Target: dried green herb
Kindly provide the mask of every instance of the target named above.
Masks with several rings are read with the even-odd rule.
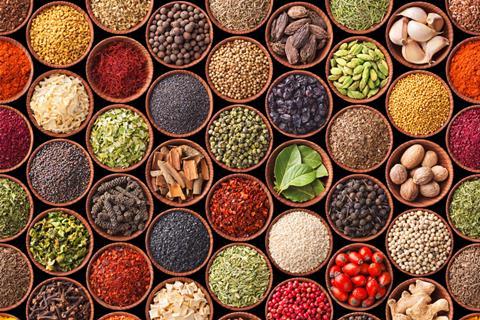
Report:
[[[463,182],[455,191],[453,194],[449,212],[452,223],[462,234],[476,239],[480,238],[480,178]]]
[[[17,183],[9,179],[0,179],[0,239],[3,239],[11,237],[17,234],[20,230],[24,228],[27,223],[30,206],[25,190]]]
[[[332,14],[335,20],[347,28],[354,30],[366,30],[381,22],[386,14],[388,9],[389,1],[387,0],[329,0],[330,2]]]

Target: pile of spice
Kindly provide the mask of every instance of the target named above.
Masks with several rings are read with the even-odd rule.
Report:
[[[110,168],[127,168],[136,164],[145,157],[150,142],[149,131],[149,125],[139,112],[127,108],[117,107],[108,110],[100,114],[93,124],[89,139],[95,158],[101,163]]]
[[[32,72],[33,67],[24,49],[18,45],[6,40],[0,40],[0,101],[10,100],[19,94],[25,87],[28,83]]]
[[[0,33],[5,33],[10,32],[18,28],[27,18],[29,12],[30,6],[30,0],[5,0],[0,3],[0,13],[1,11],[0,20]]]
[[[89,3],[91,10],[95,18],[105,27],[117,31],[127,31],[137,26],[145,17],[148,13],[150,7],[153,0],[90,0]]]
[[[349,314],[351,315],[347,315],[339,319],[342,320],[374,320],[376,319],[372,316],[367,314]]]
[[[67,141],[52,140],[42,146],[31,159],[30,170],[27,174],[31,182],[31,186],[40,196],[44,200],[58,204],[72,201],[80,197],[87,191],[93,171],[91,169],[88,156],[85,150],[81,147]]]
[[[480,316],[469,316],[471,317],[467,317],[466,320],[480,320]]]
[[[480,170],[480,108],[474,108],[460,112],[451,123],[448,133],[448,146],[452,156],[454,158],[465,167],[476,170]]]
[[[370,29],[383,21],[387,13],[389,5],[389,0],[329,0],[330,4],[330,9],[333,17],[338,23],[351,30],[364,31]]]
[[[235,107],[220,112],[208,129],[208,142],[214,157],[220,162],[231,168],[240,169],[246,169],[256,165],[265,158],[272,138],[268,129],[267,125],[258,111],[240,106]]]
[[[2,246],[0,249],[0,308],[6,308],[7,309],[21,301],[28,293],[29,287],[33,281],[33,275],[30,274],[29,265],[29,261],[22,255],[18,249]]]
[[[248,99],[256,95],[267,86],[270,79],[269,71],[271,62],[268,55],[260,45],[248,40],[237,39],[225,42],[216,49],[211,56],[211,60],[207,66],[207,75],[210,79],[214,88],[222,95],[234,100]]]
[[[450,67],[447,75],[453,88],[460,94],[475,101],[480,101],[480,47],[480,40],[472,40],[462,44],[451,57]],[[469,10],[469,16],[471,13],[469,8]]]
[[[87,91],[80,78],[60,73],[54,73],[43,79],[35,86],[30,102],[30,108],[37,124],[47,131],[55,133],[69,133],[79,128],[88,116],[90,101]]]
[[[209,277],[208,286],[220,302],[230,307],[239,308],[252,306],[260,301],[266,296],[270,281],[272,276],[266,258],[255,249],[245,245],[233,245],[223,249],[215,257],[208,271]]]
[[[108,305],[116,307],[126,307],[139,302],[147,294],[151,284],[151,278],[149,262],[138,248],[119,244],[108,247],[94,260],[92,260],[87,276],[87,279],[91,293]]]
[[[446,277],[449,284],[450,293],[458,302],[462,303],[468,307],[477,309],[480,308],[480,245],[471,245],[460,250],[450,263],[450,267],[447,271]]]
[[[267,33],[272,52],[283,60],[286,59],[291,65],[303,65],[311,63],[323,52],[330,36],[327,31],[327,26],[325,20],[315,11],[301,5],[294,5],[289,8],[278,15],[272,22],[270,29]]]
[[[293,211],[283,216],[272,225],[267,238],[268,250],[272,259],[281,269],[291,273],[298,274],[306,273],[316,269],[327,259],[331,249],[330,241],[331,237],[328,227],[322,219],[317,216],[304,211]]]
[[[438,131],[448,122],[450,115],[450,94],[448,86],[440,79],[431,74],[423,73],[413,73],[399,79],[392,89],[387,102],[387,108],[392,121],[397,127],[411,135],[416,136],[423,136],[430,135]]]
[[[24,160],[28,153],[32,144],[32,139],[27,121],[21,116],[19,112],[4,107],[0,107],[0,170],[8,169],[14,167]],[[0,70],[0,75],[2,74]]]
[[[44,62],[56,65],[63,66],[75,63],[86,53],[92,40],[91,30],[86,13],[74,5],[58,4],[44,9],[34,16],[31,22],[31,26],[28,34],[33,52]]]
[[[307,74],[295,73],[286,77],[272,88],[267,98],[269,113],[273,123],[281,130],[289,134],[300,135],[312,133],[325,125],[329,112],[329,99],[325,88],[316,78]]]
[[[209,214],[208,218],[213,227],[218,231],[230,237],[237,238],[247,238],[253,236],[263,228],[267,222],[270,210],[272,205],[269,200],[267,192],[264,185],[258,180],[252,177],[233,175],[217,185],[212,192],[210,200],[208,204]]]
[[[168,283],[154,295],[153,302],[150,306],[149,314],[150,320],[176,319],[174,318],[182,319],[209,320],[212,312],[211,308],[202,289],[193,281],[189,282],[183,282],[178,280],[173,283]]]
[[[376,235],[383,229],[387,222],[391,208],[388,201],[388,191],[384,189],[385,187],[368,178],[356,177],[352,177],[337,185],[332,194],[330,202],[328,205],[329,209],[328,213],[333,223],[333,227],[338,231],[348,237],[355,238],[363,238]]]
[[[29,219],[29,213],[31,209],[31,206],[25,190],[21,185],[14,181],[7,178],[0,178],[0,240],[12,237],[18,234],[26,225]]]
[[[327,137],[327,143],[329,147],[331,155],[335,160],[346,167],[361,170],[370,170],[384,161],[391,148],[392,144],[389,133],[389,125],[385,118],[377,112],[365,107],[354,107],[346,110],[338,114],[331,123],[330,130]]]
[[[4,315],[0,315],[0,320],[18,320],[18,319],[12,316]],[[475,320],[477,319],[472,319]],[[472,320],[471,318],[470,320]]]
[[[111,98],[118,99],[127,99],[138,93],[146,84],[149,80],[148,61],[143,49],[142,45],[132,40],[115,40],[97,49],[91,58],[91,65],[87,70],[87,75],[91,86],[95,88],[101,93]]]
[[[160,216],[156,221],[152,227],[150,238],[148,240],[148,246],[154,262],[155,262],[163,268],[174,273],[183,273],[190,272],[196,269],[205,262],[209,254],[211,248],[210,243],[210,236],[207,227],[201,219],[190,212],[180,209],[175,209]]]
[[[149,104],[149,110],[155,126],[171,134],[178,135],[184,135],[189,134],[201,127],[210,115],[210,98],[207,89],[201,81],[196,77],[190,74],[184,73],[178,73],[176,74],[171,74],[160,80],[152,89]]]
[[[447,3],[452,19],[459,25],[468,31],[473,32],[480,33],[480,3],[476,0],[449,0]],[[471,320],[476,320],[472,318]]]
[[[93,307],[88,298],[88,294],[84,288],[66,279],[59,279],[55,280],[51,280],[32,291],[30,304],[27,307],[27,317],[30,319],[51,319],[60,320],[64,319],[87,320],[91,319],[91,314]]]
[[[112,315],[105,317],[107,318],[102,318],[102,320],[137,320],[138,318],[132,315],[129,315],[124,314],[120,315]]]
[[[179,66],[184,66],[199,60],[208,48],[212,40],[210,37],[210,23],[206,14],[198,7],[186,3],[172,2],[162,7],[153,15],[153,19],[148,27],[148,44],[156,57],[160,60],[167,64]]]
[[[448,227],[445,222],[431,212],[419,210],[417,211],[411,211],[400,215],[396,219],[387,235],[387,248],[393,261],[404,271],[418,275],[422,275],[437,271],[442,267],[449,257],[452,247],[452,239]]]
[[[451,221],[454,228],[458,230],[461,234],[474,239],[480,239],[480,178],[473,178],[463,182],[456,188],[451,197],[451,201],[449,205],[448,212]]]
[[[91,215],[96,226],[104,232],[111,236],[118,236],[127,237],[144,230],[148,219],[150,210],[146,195],[143,189],[136,180],[128,176],[120,176],[106,181],[99,185],[92,198],[91,203]]]
[[[311,281],[292,279],[276,287],[270,299],[267,303],[266,320],[275,320],[288,319],[296,317],[300,319],[319,319],[326,320],[331,319],[333,309],[323,288],[318,284]]]
[[[218,21],[221,26],[230,31],[239,32],[246,32],[256,28],[263,22],[269,11],[271,0],[209,0],[207,4],[214,19]]]

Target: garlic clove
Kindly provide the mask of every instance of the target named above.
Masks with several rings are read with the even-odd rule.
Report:
[[[393,43],[397,45],[402,45],[406,42],[407,34],[408,18],[404,17],[394,23],[391,27],[389,33],[389,38],[392,42]]]
[[[425,50],[426,57],[427,57],[430,63],[434,55],[444,48],[450,44],[449,40],[446,38],[442,36],[435,36],[426,43]]]
[[[405,60],[411,63],[416,64],[425,64],[429,62],[424,51],[422,49],[419,43],[410,38],[408,38],[406,43],[402,48],[402,55]]]
[[[403,16],[418,22],[421,23],[425,24],[427,19],[427,13],[422,8],[418,7],[411,7],[404,10],[397,15]]]
[[[424,42],[429,40],[439,33],[434,30],[426,25],[413,20],[411,20],[408,24],[408,35],[411,39],[416,41],[419,42]]]
[[[444,25],[444,19],[439,14],[435,13],[430,13],[427,15],[427,19],[426,22],[429,27],[438,32],[442,30]]]

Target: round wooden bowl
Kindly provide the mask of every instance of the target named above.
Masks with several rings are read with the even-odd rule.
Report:
[[[334,54],[339,48],[343,43],[347,43],[355,40],[362,41],[370,42],[376,45],[380,51],[384,54],[386,62],[388,66],[389,71],[387,84],[382,88],[373,96],[369,98],[359,99],[354,99],[347,96],[342,95],[338,90],[332,83],[332,81],[328,80],[327,81],[331,89],[337,96],[346,101],[353,104],[364,104],[369,103],[377,99],[386,92],[390,85],[392,81],[393,75],[393,64],[390,55],[383,45],[377,41],[371,38],[364,36],[354,36],[342,40],[333,47],[328,56],[326,61],[326,78],[330,77],[330,72],[331,66],[330,62]],[[329,0],[326,1],[327,4]]]
[[[331,231],[326,221],[318,214],[313,211],[306,209],[290,209],[283,212],[275,218],[269,226],[265,238],[265,245],[266,253],[270,260],[273,265],[283,273],[289,276],[298,277],[304,277],[312,275],[320,271],[320,269],[326,265],[332,253],[333,247],[333,236]],[[269,245],[270,233],[273,226],[282,218],[293,212],[297,212],[301,211],[313,216],[321,221],[324,225],[326,229],[329,236],[329,248],[328,253],[324,261],[317,266],[313,269],[307,272],[299,273],[294,273],[284,269],[280,267],[271,254]],[[289,239],[284,239],[287,241]]]
[[[278,146],[270,155],[267,161],[265,173],[265,180],[270,191],[276,199],[285,205],[292,207],[305,208],[317,203],[325,197],[331,187],[333,180],[333,167],[330,159],[327,153],[318,145],[308,140],[298,139],[293,139],[285,142]],[[294,202],[285,198],[276,192],[274,188],[274,170],[276,158],[281,151],[292,144],[305,145],[313,149],[320,154],[323,164],[327,170],[329,175],[320,179],[324,185],[324,191],[311,200],[304,202]]]
[[[16,170],[17,169],[23,165],[29,158],[33,148],[34,141],[34,137],[32,128],[30,123],[23,113],[22,113],[17,109],[10,107],[11,106],[0,105],[0,109],[5,109],[13,111],[17,113],[24,121],[28,129],[29,133],[30,141],[30,145],[28,150],[24,158],[18,163],[14,166],[9,168],[1,169],[0,168],[0,173],[4,173]]]
[[[196,134],[202,130],[207,124],[212,115],[214,102],[213,101],[213,95],[207,83],[198,75],[190,71],[186,70],[174,70],[162,74],[152,83],[147,93],[145,104],[146,113],[148,118],[155,129],[157,129],[160,133],[173,138],[183,138],[191,136]],[[186,133],[178,134],[169,131],[160,127],[154,120],[150,107],[151,103],[150,102],[154,90],[160,81],[164,80],[174,75],[178,75],[178,74],[191,76],[197,80],[202,84],[206,91],[208,95],[209,99],[209,110],[207,115],[205,119],[199,127],[192,131]]]
[[[212,227],[215,232],[222,237],[230,241],[239,242],[246,242],[254,239],[258,237],[266,231],[272,219],[274,211],[274,204],[273,199],[267,187],[261,180],[251,175],[238,173],[229,175],[223,177],[215,183],[208,193],[205,203],[205,212],[207,219],[209,223]],[[220,230],[213,222],[211,217],[212,213],[210,209],[210,204],[213,196],[217,188],[223,183],[234,178],[242,178],[250,180],[257,182],[266,194],[270,205],[268,215],[264,225],[258,231],[251,235],[247,237],[234,237]]]
[[[392,84],[388,89],[385,100],[385,105],[386,111],[388,118],[394,127],[400,132],[410,137],[417,138],[424,138],[431,137],[442,131],[449,123],[453,113],[454,105],[453,95],[452,94],[448,84],[439,76],[431,72],[423,70],[412,70],[414,71],[409,71],[401,75],[394,80]],[[449,113],[448,117],[445,122],[441,127],[434,131],[430,133],[423,135],[418,135],[408,132],[396,124],[390,112],[390,98],[393,91],[399,81],[413,74],[421,74],[433,77],[434,78],[441,82],[448,92],[450,105],[449,106]]]
[[[62,281],[70,282],[79,288],[83,292],[87,299],[89,303],[90,309],[90,315],[88,320],[93,320],[94,318],[94,303],[90,294],[86,288],[80,283],[73,279],[64,277],[54,277],[46,280],[37,285],[33,291],[31,293],[28,298],[26,306],[26,320],[37,320],[29,316],[29,307],[31,303],[35,293],[43,286],[51,282]]]
[[[192,279],[184,277],[173,277],[175,278],[170,278],[163,281],[154,288],[149,295],[147,301],[145,309],[146,320],[152,320],[149,314],[150,309],[150,305],[151,305],[157,292],[159,291],[168,284],[178,281],[185,283],[189,283],[194,282],[199,289],[201,290],[205,297],[210,308],[210,314],[208,318],[209,320],[213,320],[214,309],[214,305],[211,297],[206,289],[198,282]]]
[[[93,22],[101,29],[109,33],[120,35],[127,34],[135,31],[141,28],[146,22],[149,18],[153,10],[154,2],[154,0],[150,0],[150,2],[148,10],[145,16],[137,24],[132,27],[128,29],[122,30],[115,30],[110,28],[106,26],[98,19],[96,17],[92,9],[91,4],[91,0],[85,0],[85,6],[90,17]]]
[[[385,172],[386,180],[388,188],[395,198],[400,202],[408,206],[422,208],[431,206],[445,197],[448,193],[453,183],[454,172],[452,163],[446,151],[442,147],[435,143],[428,140],[418,139],[405,142],[395,149],[387,161]],[[392,167],[396,164],[400,163],[400,159],[406,149],[415,144],[419,144],[423,146],[426,151],[434,151],[438,157],[438,164],[444,167],[448,170],[449,174],[448,178],[444,181],[439,183],[441,190],[439,196],[432,198],[428,198],[420,195],[413,201],[408,201],[402,198],[400,194],[400,185],[395,185],[392,181],[389,174]]]
[[[250,313],[244,312],[236,312],[232,313],[225,315],[218,320],[231,320],[239,318],[241,318],[245,320],[261,320],[257,316]]]
[[[134,170],[139,167],[145,162],[149,155],[152,149],[154,137],[153,130],[150,123],[147,118],[142,112],[135,108],[131,106],[123,104],[113,104],[102,109],[96,112],[93,116],[89,121],[86,131],[86,144],[88,152],[97,165],[106,170],[113,172],[119,173],[123,173]],[[128,167],[124,168],[116,167],[118,168],[112,168],[104,164],[98,160],[94,153],[93,148],[90,142],[90,138],[93,127],[95,123],[99,116],[108,111],[114,109],[125,109],[134,112],[141,117],[146,124],[148,128],[149,136],[149,140],[147,148],[144,155],[141,160],[134,164]]]
[[[480,40],[480,36],[473,36],[475,37],[471,37],[467,38],[456,45],[450,53],[447,60],[446,67],[446,76],[448,83],[455,94],[462,99],[468,102],[475,104],[480,104],[480,99],[476,100],[463,94],[454,86],[450,77],[450,70],[452,61],[456,54],[459,49],[464,45],[471,42],[479,42]],[[472,63],[479,63],[477,62],[473,62],[472,60]]]
[[[94,168],[92,160],[87,152],[81,145],[74,141],[61,138],[63,139],[54,139],[48,140],[37,147],[32,153],[27,163],[26,172],[27,183],[30,190],[32,194],[42,202],[49,206],[60,207],[66,207],[71,205],[81,200],[88,192],[92,185],[94,177]],[[42,197],[33,186],[31,179],[29,174],[31,170],[32,162],[35,158],[38,152],[43,149],[43,147],[50,143],[54,142],[64,142],[69,143],[77,147],[83,152],[88,163],[89,164],[90,174],[89,180],[87,186],[82,194],[81,194],[76,198],[66,202],[62,203],[56,203],[48,200]]]
[[[149,225],[152,220],[154,208],[154,203],[153,198],[147,186],[138,178],[132,175],[126,174],[112,174],[102,178],[96,182],[90,190],[87,196],[85,205],[85,209],[87,216],[89,222],[93,229],[100,235],[110,241],[116,242],[125,241],[129,241],[137,237],[143,233],[147,229]],[[99,227],[95,222],[91,212],[92,208],[92,200],[96,192],[100,186],[104,183],[116,178],[124,176],[129,177],[135,181],[141,188],[145,196],[147,202],[148,210],[148,218],[145,223],[145,227],[143,230],[139,230],[129,236],[114,236],[109,234]]]
[[[28,22],[33,10],[34,2],[33,0],[29,0],[29,8],[27,13],[22,22],[16,27],[14,29],[1,32],[0,31],[0,36],[4,36],[12,34],[16,32],[26,25],[25,24]],[[9,315],[3,315],[4,316],[11,316]],[[2,315],[2,314],[0,314],[1,317]]]
[[[225,39],[216,44],[209,54],[206,61],[205,66],[205,72],[207,81],[210,87],[215,94],[222,99],[232,103],[243,104],[250,102],[260,97],[267,89],[272,79],[273,73],[273,63],[269,53],[265,47],[261,43],[254,39],[249,37],[241,36],[233,36]],[[209,68],[213,54],[221,47],[225,44],[237,40],[242,40],[250,42],[254,44],[263,51],[268,61],[269,65],[268,77],[266,82],[261,90],[254,95],[246,98],[240,99],[234,99],[227,96],[221,93],[214,85],[211,79],[209,72]]]
[[[256,108],[245,105],[230,105],[220,110],[213,115],[208,123],[207,128],[205,132],[205,143],[207,151],[212,160],[219,166],[224,169],[230,171],[239,173],[244,172],[248,172],[258,168],[265,162],[271,152],[273,145],[273,141],[274,137],[272,129],[270,124],[266,117]],[[218,119],[221,114],[235,108],[242,108],[250,110],[255,112],[259,116],[260,116],[268,131],[270,138],[268,149],[263,157],[259,162],[252,166],[247,168],[236,168],[230,167],[226,165],[222,162],[216,158],[212,151],[210,143],[210,136],[209,131],[214,121]]]
[[[480,109],[480,105],[473,105],[475,106],[470,106],[461,110],[455,115],[453,117],[449,124],[448,123],[447,130],[445,136],[447,150],[449,155],[456,165],[465,170],[474,173],[480,173],[480,167],[477,169],[469,167],[466,166],[459,161],[455,156],[450,147],[450,138],[449,138],[452,125],[461,114],[467,111],[471,110]]]
[[[17,100],[26,93],[29,88],[33,78],[34,72],[34,66],[33,61],[29,52],[21,43],[11,38],[3,36],[0,36],[0,42],[7,42],[20,48],[23,53],[24,53],[28,60],[30,65],[30,73],[29,78],[25,84],[23,89],[16,94],[15,95],[3,100],[0,99],[0,104],[4,104],[13,102],[13,101]]]
[[[197,64],[205,58],[209,52],[212,46],[214,36],[213,33],[213,26],[208,14],[201,8],[197,5],[193,3],[185,1],[173,1],[168,3],[164,4],[160,7],[153,13],[148,21],[146,28],[145,34],[145,38],[148,50],[155,60],[161,64],[165,67],[173,69],[186,69],[191,67]],[[190,62],[190,63],[179,66],[175,64],[167,64],[154,53],[152,48],[149,42],[149,34],[150,32],[149,27],[153,21],[156,14],[163,8],[169,8],[175,4],[185,4],[193,7],[198,10],[205,15],[205,17],[209,26],[209,34],[210,42],[205,50],[202,54],[199,59]]]
[[[472,313],[474,314],[470,314],[461,318],[460,320],[471,320],[475,319],[472,317],[480,317],[480,313]]]
[[[148,257],[143,250],[136,246],[126,242],[115,242],[107,245],[99,249],[93,256],[90,260],[87,267],[86,274],[86,282],[88,290],[92,296],[95,301],[103,307],[112,310],[117,311],[121,311],[133,308],[139,305],[146,299],[150,292],[153,285],[154,271],[153,267]],[[149,287],[141,298],[133,304],[125,306],[116,306],[110,305],[105,302],[92,291],[90,284],[90,277],[91,273],[92,265],[100,256],[105,251],[117,247],[125,247],[134,250],[138,252],[142,255],[146,262],[148,266],[150,275],[150,280]]]
[[[177,277],[187,276],[196,273],[206,265],[213,251],[213,243],[214,245],[213,235],[211,229],[209,225],[205,219],[196,212],[192,210],[185,208],[172,208],[164,211],[157,215],[153,221],[148,228],[147,233],[145,239],[145,244],[146,252],[152,263],[159,271],[172,276]],[[154,258],[151,249],[150,241],[153,230],[160,218],[177,211],[181,211],[189,214],[193,216],[199,220],[204,226],[209,236],[209,250],[207,255],[204,261],[199,265],[195,269],[183,272],[177,272],[171,271],[167,269],[158,263]]]
[[[331,298],[326,289],[320,284],[312,279],[300,277],[294,277],[296,278],[291,278],[283,281],[276,285],[270,293],[267,299],[267,303],[265,305],[265,318],[268,320],[280,320],[278,319],[273,319],[267,315],[269,314],[268,310],[268,305],[273,295],[277,290],[278,288],[287,283],[291,281],[306,282],[308,282],[314,284],[320,288],[320,289],[325,295],[331,307],[331,311],[330,320],[333,320],[334,306]]]
[[[402,292],[407,291],[409,286],[419,280],[425,281],[434,284],[436,288],[432,295],[432,303],[439,299],[443,298],[448,301],[450,312],[441,312],[440,315],[444,315],[448,317],[448,319],[453,320],[453,309],[454,307],[453,302],[449,294],[445,288],[439,283],[429,278],[418,277],[409,279],[401,283],[393,290],[389,296],[387,301],[392,299],[398,300],[401,296]],[[386,320],[392,320],[390,308],[387,302],[385,309]]]
[[[399,270],[407,275],[411,277],[429,277],[437,273],[445,267],[449,261],[453,253],[454,249],[454,236],[450,227],[445,219],[434,211],[427,209],[417,209],[413,208],[405,211],[395,217],[389,226],[386,233],[385,240],[385,249],[388,257],[391,263]],[[426,212],[435,216],[443,223],[447,230],[451,239],[451,244],[449,252],[447,258],[441,266],[435,270],[424,274],[415,274],[408,271],[402,269],[398,263],[394,260],[391,254],[388,244],[388,237],[394,225],[400,217],[408,213],[417,211],[421,211]]]
[[[30,120],[38,130],[47,135],[51,137],[58,138],[64,138],[72,136],[83,130],[87,125],[93,113],[94,109],[94,99],[92,91],[90,87],[86,81],[79,75],[72,72],[68,70],[62,69],[53,69],[55,70],[50,70],[44,73],[35,79],[29,89],[26,100],[26,107],[28,116]],[[83,85],[88,96],[89,102],[88,113],[86,117],[78,128],[66,133],[57,133],[45,129],[37,122],[31,107],[31,100],[37,86],[42,81],[50,76],[55,74],[62,74],[66,76],[74,77],[80,80]]]
[[[348,320],[348,317],[353,316],[367,316],[374,320],[380,320],[379,318],[371,314],[363,312],[352,312],[354,313],[350,313],[340,318],[339,320]]]
[[[163,203],[169,206],[176,207],[187,207],[197,203],[206,196],[209,190],[213,183],[214,172],[213,165],[212,161],[205,150],[201,146],[194,142],[190,140],[184,139],[172,139],[163,142],[151,152],[146,164],[145,175],[145,179],[150,190],[154,197]],[[208,181],[203,187],[202,193],[191,200],[184,202],[180,202],[168,199],[155,191],[151,181],[150,173],[152,165],[153,156],[155,152],[160,150],[163,146],[178,146],[180,145],[187,145],[194,148],[201,153],[204,157],[207,165],[209,169],[210,178]]]
[[[65,208],[51,208],[37,215],[30,224],[27,231],[26,236],[26,247],[28,256],[36,267],[47,274],[54,276],[59,276],[61,277],[70,275],[75,273],[81,269],[87,264],[89,260],[92,255],[94,247],[94,238],[92,230],[86,219],[75,211]],[[45,266],[39,263],[34,257],[31,251],[31,237],[30,233],[31,229],[35,227],[36,224],[48,216],[51,212],[61,212],[73,216],[81,222],[87,230],[89,237],[88,251],[83,260],[78,266],[73,269],[69,271],[53,271],[47,270]]]
[[[85,71],[87,80],[94,92],[103,99],[113,103],[122,104],[135,100],[144,94],[148,89],[153,77],[153,62],[148,52],[142,44],[132,38],[121,36],[112,36],[114,37],[107,38],[99,42],[92,50],[88,56],[86,63],[86,67]],[[133,95],[122,98],[113,97],[101,91],[93,79],[92,76],[94,61],[98,54],[105,48],[113,43],[118,43],[120,42],[124,42],[131,45],[141,52],[145,59],[147,64],[146,69],[147,75],[146,80],[142,87]]]
[[[330,49],[333,42],[333,29],[330,20],[326,14],[319,8],[311,3],[305,2],[289,2],[279,8],[272,14],[267,23],[265,33],[265,42],[267,45],[269,51],[275,60],[284,66],[288,68],[295,69],[305,69],[310,68],[320,63],[327,55]],[[270,36],[273,21],[282,13],[288,10],[291,6],[303,6],[310,10],[314,11],[322,18],[325,23],[326,27],[326,31],[328,35],[328,39],[324,47],[321,52],[317,52],[315,60],[310,63],[304,64],[290,64],[287,59],[276,54],[274,52],[271,45]]]
[[[456,27],[462,31],[463,32],[471,35],[478,36],[480,35],[480,32],[471,31],[465,28],[456,21],[453,17],[450,9],[449,8],[449,0],[445,0],[445,5],[446,11],[450,19]],[[463,317],[461,320],[465,320]],[[476,314],[472,315],[473,316]],[[468,320],[468,317],[467,318]]]
[[[327,151],[332,160],[340,167],[345,170],[356,173],[364,173],[376,170],[387,160],[392,150],[394,141],[392,128],[386,117],[380,112],[378,110],[366,105],[353,105],[342,109],[333,116],[331,121],[328,124],[325,137],[326,141],[326,145]],[[359,169],[352,168],[336,159],[333,154],[333,151],[331,147],[330,138],[333,123],[337,120],[339,116],[348,111],[354,109],[362,109],[367,110],[374,114],[383,121],[387,128],[390,145],[386,153],[381,161],[372,167],[369,168]]]
[[[267,297],[272,287],[273,281],[273,272],[272,267],[268,258],[260,249],[250,244],[246,243],[238,242],[240,243],[231,243],[224,246],[214,253],[210,259],[207,266],[205,274],[205,280],[207,289],[214,301],[224,308],[229,310],[236,311],[246,311],[254,308],[260,305]],[[264,259],[266,263],[270,273],[270,278],[269,283],[261,299],[260,299],[254,304],[249,306],[241,307],[236,307],[227,305],[220,301],[213,291],[210,286],[209,279],[210,275],[209,274],[210,269],[217,256],[222,252],[228,248],[233,246],[241,246],[248,247],[258,252]]]
[[[334,301],[338,303],[343,308],[354,311],[366,311],[375,308],[383,303],[392,289],[394,281],[394,274],[393,269],[389,260],[386,255],[382,251],[375,247],[371,245],[364,243],[352,243],[343,247],[336,252],[330,259],[325,272],[325,282],[327,285],[328,293],[332,296]],[[361,307],[355,307],[351,306],[347,303],[341,302],[333,296],[330,287],[331,287],[330,283],[329,272],[330,268],[335,264],[335,258],[339,253],[343,253],[352,250],[358,249],[364,246],[370,248],[373,253],[378,252],[384,255],[384,262],[386,269],[386,271],[390,274],[392,279],[389,285],[385,294],[381,299],[377,300],[374,304],[370,306],[365,308]]]
[[[295,70],[284,73],[273,81],[268,90],[265,99],[265,105],[266,115],[269,121],[274,128],[285,136],[296,139],[303,138],[307,138],[312,136],[320,132],[326,126],[329,121],[333,111],[333,98],[330,90],[327,84],[319,76],[308,71],[302,70]],[[281,82],[286,78],[291,75],[300,75],[298,74],[311,77],[316,79],[325,90],[327,96],[328,106],[328,112],[323,125],[311,132],[303,134],[295,134],[287,132],[278,127],[273,120],[270,114],[271,110],[270,106],[268,102],[268,98],[271,94],[273,89]]]
[[[112,320],[113,317],[125,317],[130,318],[127,320],[141,320],[140,318],[135,315],[131,314],[132,313],[123,312],[117,311],[119,312],[113,312],[105,315],[98,319],[101,320]]]
[[[44,4],[40,8],[36,10],[28,21],[26,32],[26,40],[28,48],[34,58],[41,63],[46,66],[50,68],[68,68],[73,66],[77,64],[85,58],[90,51],[92,47],[94,40],[94,28],[92,22],[89,17],[87,13],[81,8],[75,4],[65,1],[53,1]],[[46,9],[59,5],[71,7],[83,15],[86,21],[89,26],[90,34],[90,41],[88,46],[84,53],[76,60],[71,63],[63,65],[55,64],[46,61],[37,54],[33,49],[31,42],[30,36],[30,32],[33,20]]]
[[[18,318],[10,314],[4,313],[0,313],[0,317],[13,318],[11,319],[19,320]]]
[[[9,244],[2,243],[1,245],[0,243],[0,248],[5,248],[13,250],[21,256],[26,262],[29,271],[30,279],[29,284],[24,296],[18,301],[14,304],[10,306],[4,308],[0,308],[0,312],[3,312],[15,309],[25,302],[29,295],[32,290],[33,285],[34,281],[34,274],[32,266],[28,258],[27,257],[21,250],[14,246]]]

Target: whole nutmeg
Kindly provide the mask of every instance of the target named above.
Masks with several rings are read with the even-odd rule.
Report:
[[[436,152],[430,150],[426,152],[423,160],[421,164],[424,167],[432,168],[434,166],[438,163],[438,157],[436,153]]]
[[[415,171],[413,178],[413,182],[418,185],[423,185],[429,183],[433,178],[433,174],[432,170],[428,167],[421,167],[416,170]]]
[[[414,144],[405,150],[401,157],[400,161],[403,166],[407,169],[412,169],[418,166],[422,163],[425,154],[425,150],[423,146],[419,144]]]
[[[412,169],[409,171],[408,172],[409,177],[413,178],[413,175],[414,177],[416,171],[422,167],[417,167],[413,169]]]
[[[402,198],[408,201],[412,201],[415,200],[418,195],[419,189],[419,187],[414,183],[412,178],[410,178],[404,182],[400,187],[400,194]]]
[[[432,198],[438,196],[440,193],[440,186],[437,182],[433,181],[430,182],[430,183],[423,185],[420,186],[420,194],[425,197]]]
[[[406,181],[408,177],[408,174],[406,168],[401,164],[396,164],[391,168],[390,173],[390,178],[394,184],[400,185]]]
[[[434,181],[438,182],[442,182],[446,180],[448,178],[449,174],[448,170],[444,167],[439,165],[436,165],[431,168],[433,175],[433,177]]]

